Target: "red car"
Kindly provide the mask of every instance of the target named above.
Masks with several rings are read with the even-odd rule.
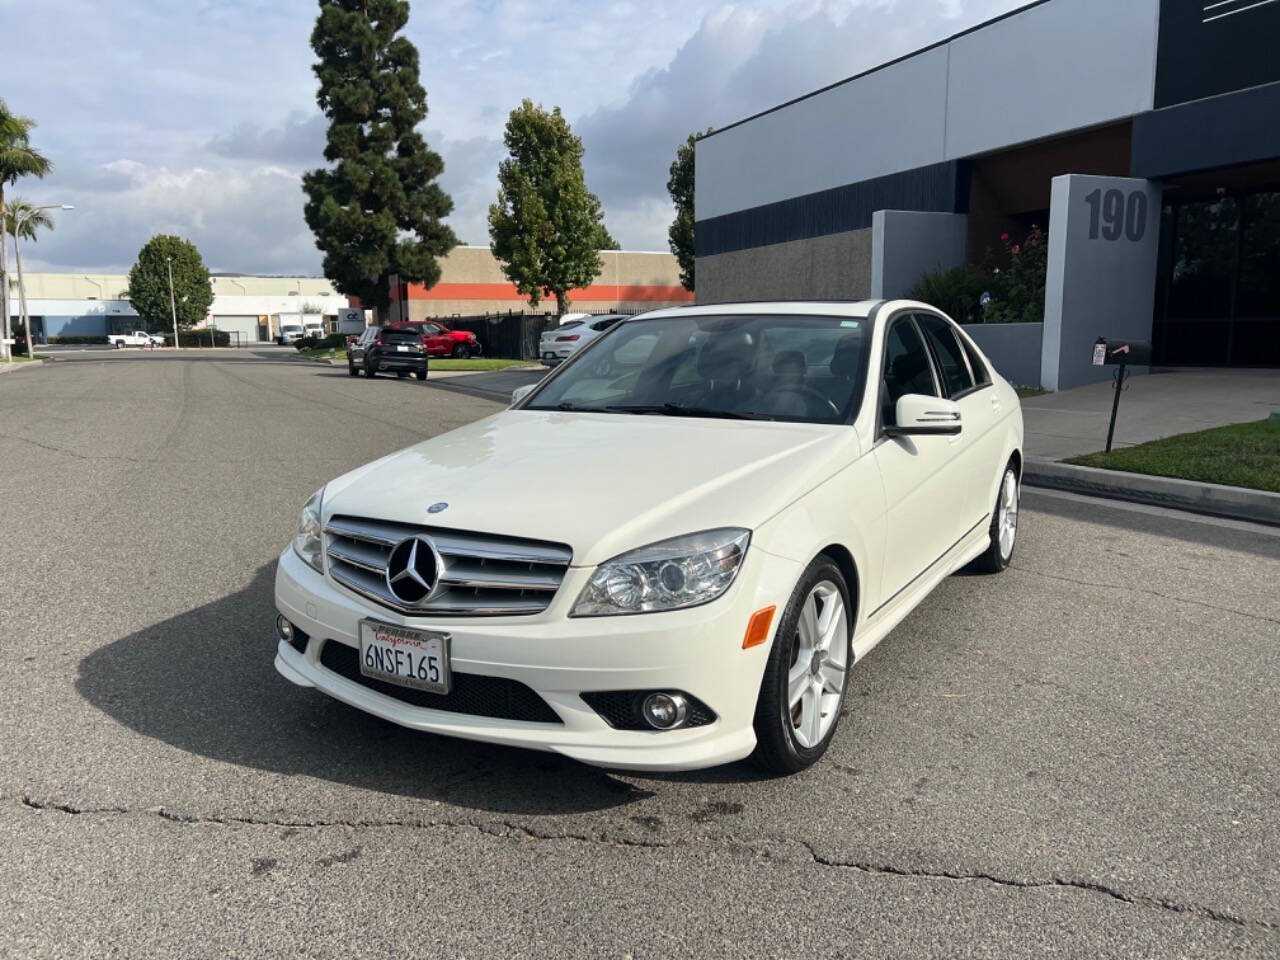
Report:
[[[482,348],[473,332],[458,330],[452,330],[435,321],[425,321],[416,323],[402,322],[388,325],[389,329],[406,330],[418,333],[429,357],[454,357],[462,359],[480,355]]]

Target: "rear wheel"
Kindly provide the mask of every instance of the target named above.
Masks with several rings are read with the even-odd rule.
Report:
[[[376,374],[376,366],[366,358],[364,364],[363,372],[366,378],[373,378]]]
[[[977,570],[990,573],[998,573],[1007,568],[1012,558],[1016,539],[1020,493],[1015,464],[1011,460],[1006,466],[997,495],[989,530],[990,542],[988,549],[973,562],[972,566]]]
[[[466,343],[460,343],[455,345],[452,352],[452,356],[459,359],[469,359],[471,356],[471,349]]]
[[[762,767],[786,775],[805,769],[823,756],[837,730],[851,663],[852,611],[847,584],[837,565],[823,555],[810,564],[797,585],[779,623],[765,669],[753,722],[758,742],[754,758]]]
[[[358,372],[352,360],[348,358],[348,372],[349,376],[354,377],[358,376]]]
[[[416,378],[420,381],[425,381],[427,378],[427,371],[425,368],[420,370],[415,371]]]

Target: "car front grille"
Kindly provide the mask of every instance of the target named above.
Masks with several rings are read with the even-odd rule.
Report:
[[[457,616],[496,616],[537,614],[549,607],[572,559],[572,548],[562,544],[337,515],[324,527],[329,575],[335,582],[384,606],[403,613]],[[404,540],[416,537],[428,542],[439,556],[437,585],[425,597],[409,602],[391,592],[385,570],[394,548]]]
[[[366,688],[409,705],[455,713],[525,722],[562,724],[560,717],[537,693],[525,684],[506,678],[453,672],[451,691],[446,695],[401,686],[365,676],[360,671],[358,650],[339,641],[328,640],[321,649],[320,662],[323,667]]]

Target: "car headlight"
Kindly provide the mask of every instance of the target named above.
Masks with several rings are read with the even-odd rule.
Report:
[[[312,495],[306,502],[302,508],[298,531],[293,541],[293,548],[302,559],[319,572],[323,572],[323,546],[321,512],[323,488]]]
[[[705,604],[722,595],[733,582],[745,556],[751,531],[738,528],[719,528],[662,541],[618,556],[600,565],[595,571],[577,599],[570,615],[576,617],[602,616],[665,611]]]

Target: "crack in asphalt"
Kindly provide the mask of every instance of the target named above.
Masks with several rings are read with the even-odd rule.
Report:
[[[140,811],[117,807],[77,807],[70,804],[37,800],[24,793],[17,796],[19,805],[35,811],[56,811],[70,816],[91,815],[153,816],[180,825],[229,825],[295,829],[321,829],[337,827],[347,829],[469,829],[496,839],[550,842],[572,842],[613,847],[670,850],[707,844],[708,837],[670,841],[563,832],[546,832],[507,820],[492,823],[470,820],[387,819],[377,820],[296,820],[233,816],[185,815],[159,806]],[[764,852],[758,842],[799,846],[814,865],[832,869],[850,870],[871,877],[885,877],[959,883],[987,883],[999,887],[1022,890],[1068,889],[1103,896],[1118,902],[1270,933],[1280,929],[1274,922],[1244,917],[1213,907],[1150,896],[1130,894],[1099,882],[1058,876],[1043,880],[1022,880],[988,873],[900,867],[881,862],[837,859],[820,853],[810,841],[786,836],[757,836],[754,843],[726,836],[722,842],[757,853]]]
[[[837,860],[819,854],[810,842],[803,840],[792,840],[807,850],[815,863],[825,866],[852,870],[869,875],[886,875],[898,877],[957,882],[984,882],[1002,887],[1026,890],[1055,889],[1070,889],[1102,895],[1125,904],[1153,908],[1184,915],[1231,924],[1239,927],[1273,932],[1278,929],[1277,925],[1269,921],[1243,917],[1211,907],[1161,898],[1130,894],[1098,882],[1055,876],[1047,880],[1021,880],[980,872],[967,873],[938,870],[909,869],[881,863]]]
[[[1079,585],[1116,590],[1123,592],[1139,593],[1166,600],[1196,605],[1206,608],[1268,623],[1280,624],[1280,619],[1269,617],[1186,597],[1171,595],[1144,588],[1111,583],[1096,582],[1050,573],[1035,568],[1022,565],[1009,568],[1015,572],[1022,573]]]

